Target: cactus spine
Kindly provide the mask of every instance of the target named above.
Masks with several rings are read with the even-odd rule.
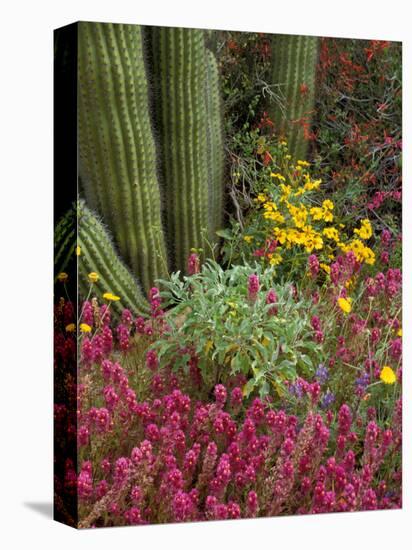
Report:
[[[316,67],[318,48],[318,38],[309,36],[281,35],[274,35],[272,39],[272,50],[271,83],[279,85],[284,98],[283,110],[279,105],[272,103],[269,109],[270,115],[278,131],[285,136],[288,142],[289,150],[295,159],[305,159],[307,152],[308,140],[305,134],[310,125],[314,107]]]
[[[160,192],[156,171],[156,154],[149,113],[148,88],[143,56],[141,31],[140,26],[93,23],[79,23],[79,64],[78,68],[79,96],[78,120],[79,124],[79,160],[80,176],[88,204],[102,216],[113,234],[121,255],[147,291],[158,277],[164,277],[167,271],[165,246],[161,218]]]
[[[123,308],[128,308],[137,315],[147,315],[149,311],[149,306],[142,293],[136,280],[118,256],[116,250],[106,229],[96,216],[81,202],[78,209],[78,232],[77,241],[81,251],[78,260],[79,285],[82,295],[87,296],[89,288],[88,275],[91,271],[99,274],[99,280],[93,284],[93,290],[96,296],[101,299],[104,293],[109,292],[120,297],[120,301],[112,302],[112,307],[116,314],[120,314]]]
[[[207,60],[208,56],[204,41],[203,31],[194,29],[170,28],[152,28],[153,79],[155,96],[158,100],[156,110],[160,146],[162,157],[162,177],[166,208],[165,213],[168,243],[173,255],[173,269],[185,270],[186,260],[192,247],[205,246],[205,237],[212,238],[211,218],[215,226],[217,216],[212,210],[221,202],[221,170],[215,143],[219,127],[212,121],[208,129],[208,116],[213,113],[216,118],[217,108],[215,96],[218,92],[214,69],[210,67],[210,80],[208,80]],[[215,160],[219,165],[211,165]]]

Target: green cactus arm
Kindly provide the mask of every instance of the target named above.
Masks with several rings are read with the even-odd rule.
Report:
[[[283,35],[273,35],[272,42],[271,83],[279,86],[284,99],[283,109],[279,104],[271,103],[269,107],[269,113],[279,133],[287,139],[290,152],[295,159],[303,159],[307,156],[308,141],[305,137],[303,122],[310,125],[314,107],[316,67],[318,52],[318,38],[309,36]]]
[[[224,192],[223,184],[224,164],[224,149],[220,92],[219,87],[219,76],[217,63],[214,54],[208,49],[207,54],[205,97],[207,116],[207,125],[208,165],[209,201],[210,201],[209,214],[209,239],[212,243],[216,238],[216,231],[222,228],[223,220],[223,214]]]
[[[78,275],[79,287],[84,298],[87,294],[89,286],[88,277],[89,272],[96,272],[99,276],[98,281],[93,284],[93,291],[98,298],[103,299],[103,294],[107,292],[120,296],[120,301],[111,303],[115,313],[119,315],[124,307],[139,315],[147,316],[149,312],[149,305],[142,292],[136,280],[118,256],[109,234],[100,220],[84,203],[80,203],[78,210],[78,231],[77,240],[80,251],[78,258]]]
[[[204,247],[204,238],[210,235],[211,204],[209,187],[210,183],[208,143],[208,114],[205,98],[207,83],[207,59],[203,31],[195,29],[169,28],[153,27],[152,32],[152,40],[153,86],[157,100],[156,114],[159,133],[158,138],[162,155],[162,180],[166,207],[165,214],[168,244],[172,252],[174,269],[185,270],[187,258],[191,248]]]
[[[141,27],[132,25],[81,22],[79,26],[79,57],[78,72],[79,94],[78,121],[79,143],[79,169],[82,183],[88,203],[103,217],[114,237],[121,254],[147,292],[154,280],[165,276],[167,272],[166,250],[161,217],[160,192],[156,168],[156,153],[149,111],[148,88],[143,55]]]

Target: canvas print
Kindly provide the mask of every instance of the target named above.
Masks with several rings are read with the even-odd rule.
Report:
[[[393,509],[402,507],[402,136],[401,131],[402,57],[401,43],[366,39],[335,38],[87,22],[80,22],[55,31],[55,410],[55,519],[76,527],[86,528]]]

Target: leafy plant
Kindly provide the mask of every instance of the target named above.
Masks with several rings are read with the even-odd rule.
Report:
[[[156,342],[154,346],[162,365],[173,364],[175,369],[185,367],[191,354],[196,354],[204,382],[212,387],[216,383],[227,381],[230,376],[243,374],[248,380],[243,392],[247,395],[257,389],[261,396],[272,393],[274,388],[280,395],[284,390],[284,381],[293,379],[300,373],[310,374],[313,370],[314,362],[320,360],[320,348],[313,340],[307,313],[309,305],[303,300],[295,301],[292,284],[273,286],[274,268],[264,269],[260,266],[240,265],[224,270],[214,261],[208,259],[199,273],[181,279],[178,273],[173,274],[170,281],[161,281],[162,295],[166,305],[174,307],[168,316],[170,331],[164,340]],[[255,296],[248,295],[248,285],[251,277],[257,277],[259,288]]]

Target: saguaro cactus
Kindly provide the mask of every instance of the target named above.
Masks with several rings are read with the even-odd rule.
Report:
[[[184,270],[187,258],[192,247],[206,246],[205,238],[212,239],[220,214],[215,213],[214,208],[221,208],[222,178],[222,160],[218,150],[222,145],[219,124],[216,119],[219,111],[216,71],[205,46],[203,30],[154,27],[152,33],[153,83],[156,101],[155,107],[162,161],[162,180],[166,206],[165,214],[168,244],[172,252],[174,269]]]
[[[142,283],[146,291],[152,286],[154,279],[165,276],[167,271],[165,245],[161,217],[160,191],[156,171],[156,153],[149,113],[148,90],[142,47],[141,27],[134,25],[95,23],[79,23],[79,64],[78,68],[79,100],[78,116],[79,130],[79,162],[80,176],[88,204],[102,216],[113,234],[121,255]],[[183,200],[187,200],[182,189]]]
[[[78,277],[80,290],[83,296],[87,296],[89,288],[88,277],[89,272],[96,272],[100,277],[93,287],[94,294],[102,299],[104,293],[108,292],[120,297],[120,301],[111,303],[116,313],[121,313],[122,309],[126,307],[136,314],[141,315],[147,315],[149,311],[149,306],[136,280],[118,256],[109,234],[104,226],[98,218],[84,203],[80,202],[78,208],[78,233],[77,240],[80,251],[78,258]]]
[[[269,112],[277,130],[287,138],[290,152],[295,159],[303,158],[307,155],[308,135],[314,106],[316,65],[318,49],[318,38],[309,36],[281,35],[273,35],[272,42],[272,48],[271,83],[279,86],[284,99],[283,107],[272,102],[269,108]]]

